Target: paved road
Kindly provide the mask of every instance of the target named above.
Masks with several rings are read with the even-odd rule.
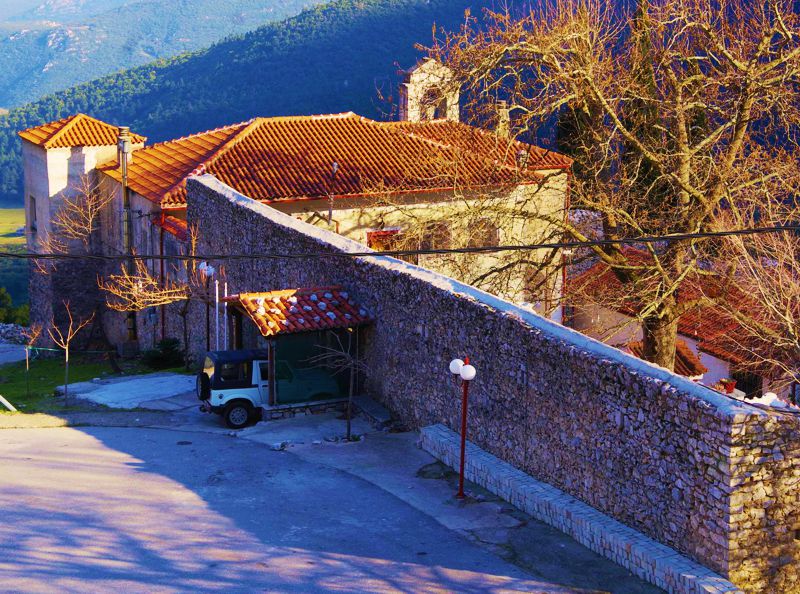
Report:
[[[0,365],[25,360],[25,347],[21,345],[0,342]]]
[[[177,591],[364,592],[512,592],[595,592],[599,590],[636,594],[656,591],[558,532],[520,515],[504,503],[491,500],[459,508],[452,499],[452,487],[428,455],[413,446],[413,434],[371,434],[364,442],[351,444],[305,443],[277,452],[260,442],[209,431],[106,427],[0,430],[0,514],[0,591],[64,591],[172,592]],[[268,430],[255,438],[268,444],[272,438]],[[513,550],[515,541],[526,553]]]

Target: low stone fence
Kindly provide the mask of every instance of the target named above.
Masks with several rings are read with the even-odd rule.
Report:
[[[366,361],[371,392],[407,424],[417,427],[439,423],[456,430],[459,420],[458,392],[447,366],[454,356],[469,355],[480,373],[473,384],[468,433],[475,444],[513,466],[576,497],[613,518],[682,553],[726,577],[748,592],[798,592],[798,542],[794,537],[800,529],[800,420],[791,414],[767,411],[733,400],[542,318],[538,315],[452,280],[386,256],[342,257],[334,254],[364,252],[365,246],[301,222],[234,192],[209,175],[189,180],[189,221],[199,227],[199,254],[244,253],[287,255],[332,253],[331,257],[256,258],[223,262],[232,292],[335,285],[342,285],[376,320],[367,335]]]

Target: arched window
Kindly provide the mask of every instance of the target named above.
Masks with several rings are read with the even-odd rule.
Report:
[[[419,242],[419,248],[424,250],[447,249],[451,247],[452,239],[450,227],[444,220],[426,223]]]
[[[427,120],[446,119],[448,110],[448,106],[447,99],[439,88],[430,88],[425,93],[422,100],[421,110],[421,120]]]
[[[469,239],[468,243],[469,247],[486,247],[499,245],[500,240],[498,227],[494,222],[487,218],[481,218],[471,222],[468,226]]]

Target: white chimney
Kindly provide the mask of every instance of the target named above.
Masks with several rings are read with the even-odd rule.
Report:
[[[119,127],[117,144],[118,154],[118,163],[122,166],[123,160],[127,166],[132,163],[133,159],[132,136],[131,136],[129,127],[125,126]]]

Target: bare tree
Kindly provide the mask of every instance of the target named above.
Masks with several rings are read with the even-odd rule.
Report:
[[[141,311],[147,308],[170,304],[187,299],[189,295],[189,285],[164,279],[158,279],[141,259],[137,259],[134,266],[134,270],[130,271],[126,265],[122,265],[120,273],[109,275],[106,279],[98,278],[98,287],[107,294],[106,303],[110,310],[121,312]]]
[[[65,328],[60,328],[53,320],[48,329],[48,333],[53,343],[64,351],[65,359],[65,372],[64,401],[66,405],[69,401],[68,396],[70,349],[71,343],[81,330],[93,321],[94,314],[87,318],[78,321],[74,320],[68,300],[63,302],[67,317],[68,322]]]
[[[126,266],[122,266],[120,274],[114,274],[105,279],[98,279],[98,285],[106,294],[106,304],[111,311],[124,312],[139,311],[152,307],[178,304],[177,314],[182,318],[184,351],[187,370],[190,365],[190,352],[189,345],[191,325],[189,319],[191,311],[191,303],[196,302],[208,305],[213,302],[214,296],[205,270],[199,266],[194,258],[190,258],[182,263],[172,265],[172,279],[159,277],[149,270],[145,262],[136,258],[133,272],[129,271]],[[195,227],[190,227],[187,251],[189,256],[195,256],[199,237]],[[220,276],[224,277],[224,270],[220,270]]]
[[[85,248],[89,248],[95,232],[99,226],[100,218],[104,210],[113,200],[113,195],[109,192],[103,191],[95,181],[85,174],[79,180],[71,190],[70,194],[64,197],[61,206],[53,218],[53,225],[59,235],[66,240],[77,241],[83,244]]]
[[[86,253],[92,252],[100,221],[103,212],[113,200],[113,195],[102,190],[90,176],[84,175],[65,193],[58,208],[53,215],[51,229],[37,237],[38,253],[54,255],[65,255],[71,253],[70,244],[78,243]],[[57,260],[53,258],[41,258],[33,260],[36,270],[41,274],[51,274],[57,265]]]
[[[331,370],[334,374],[347,373],[349,382],[348,395],[348,400],[345,414],[346,422],[346,440],[351,441],[352,400],[354,395],[356,376],[359,372],[365,372],[366,368],[363,362],[358,357],[358,353],[353,353],[353,329],[348,329],[347,346],[343,343],[339,335],[333,334],[336,340],[336,347],[317,346],[323,352],[309,359],[313,365]]]
[[[33,324],[23,330],[22,334],[25,341],[25,352],[26,356],[25,360],[26,364],[26,395],[30,397],[30,383],[29,379],[30,365],[31,351],[36,344],[43,331],[43,327],[39,324]]]
[[[773,390],[780,390],[792,382],[800,382],[800,236],[796,233],[761,234],[750,237],[727,237],[719,243],[720,258],[716,263],[718,276],[734,287],[739,299],[722,301],[721,308],[737,324],[738,332],[729,337],[730,347],[743,356],[739,367],[769,379]],[[729,216],[749,224],[772,225],[797,224],[795,207],[792,203],[774,202],[740,202],[731,206]]]
[[[725,215],[731,205],[743,200],[760,203],[788,202],[799,183],[796,153],[800,64],[800,35],[797,10],[792,0],[779,0],[754,4],[745,0],[642,0],[631,9],[611,0],[546,0],[526,14],[489,13],[483,28],[470,16],[460,31],[445,33],[429,48],[430,54],[455,70],[455,83],[465,86],[473,116],[488,119],[498,99],[508,100],[513,114],[513,134],[530,134],[560,116],[576,165],[571,191],[573,207],[594,214],[592,225],[577,225],[573,216],[549,215],[545,219],[560,228],[564,238],[577,241],[724,230],[735,221]],[[672,369],[679,318],[710,298],[682,299],[680,293],[688,277],[707,275],[719,258],[716,242],[690,239],[643,247],[650,258],[637,261],[618,245],[593,246],[591,255],[610,266],[628,295],[635,297],[637,318],[643,330],[644,358]],[[723,292],[712,300],[725,301]]]

